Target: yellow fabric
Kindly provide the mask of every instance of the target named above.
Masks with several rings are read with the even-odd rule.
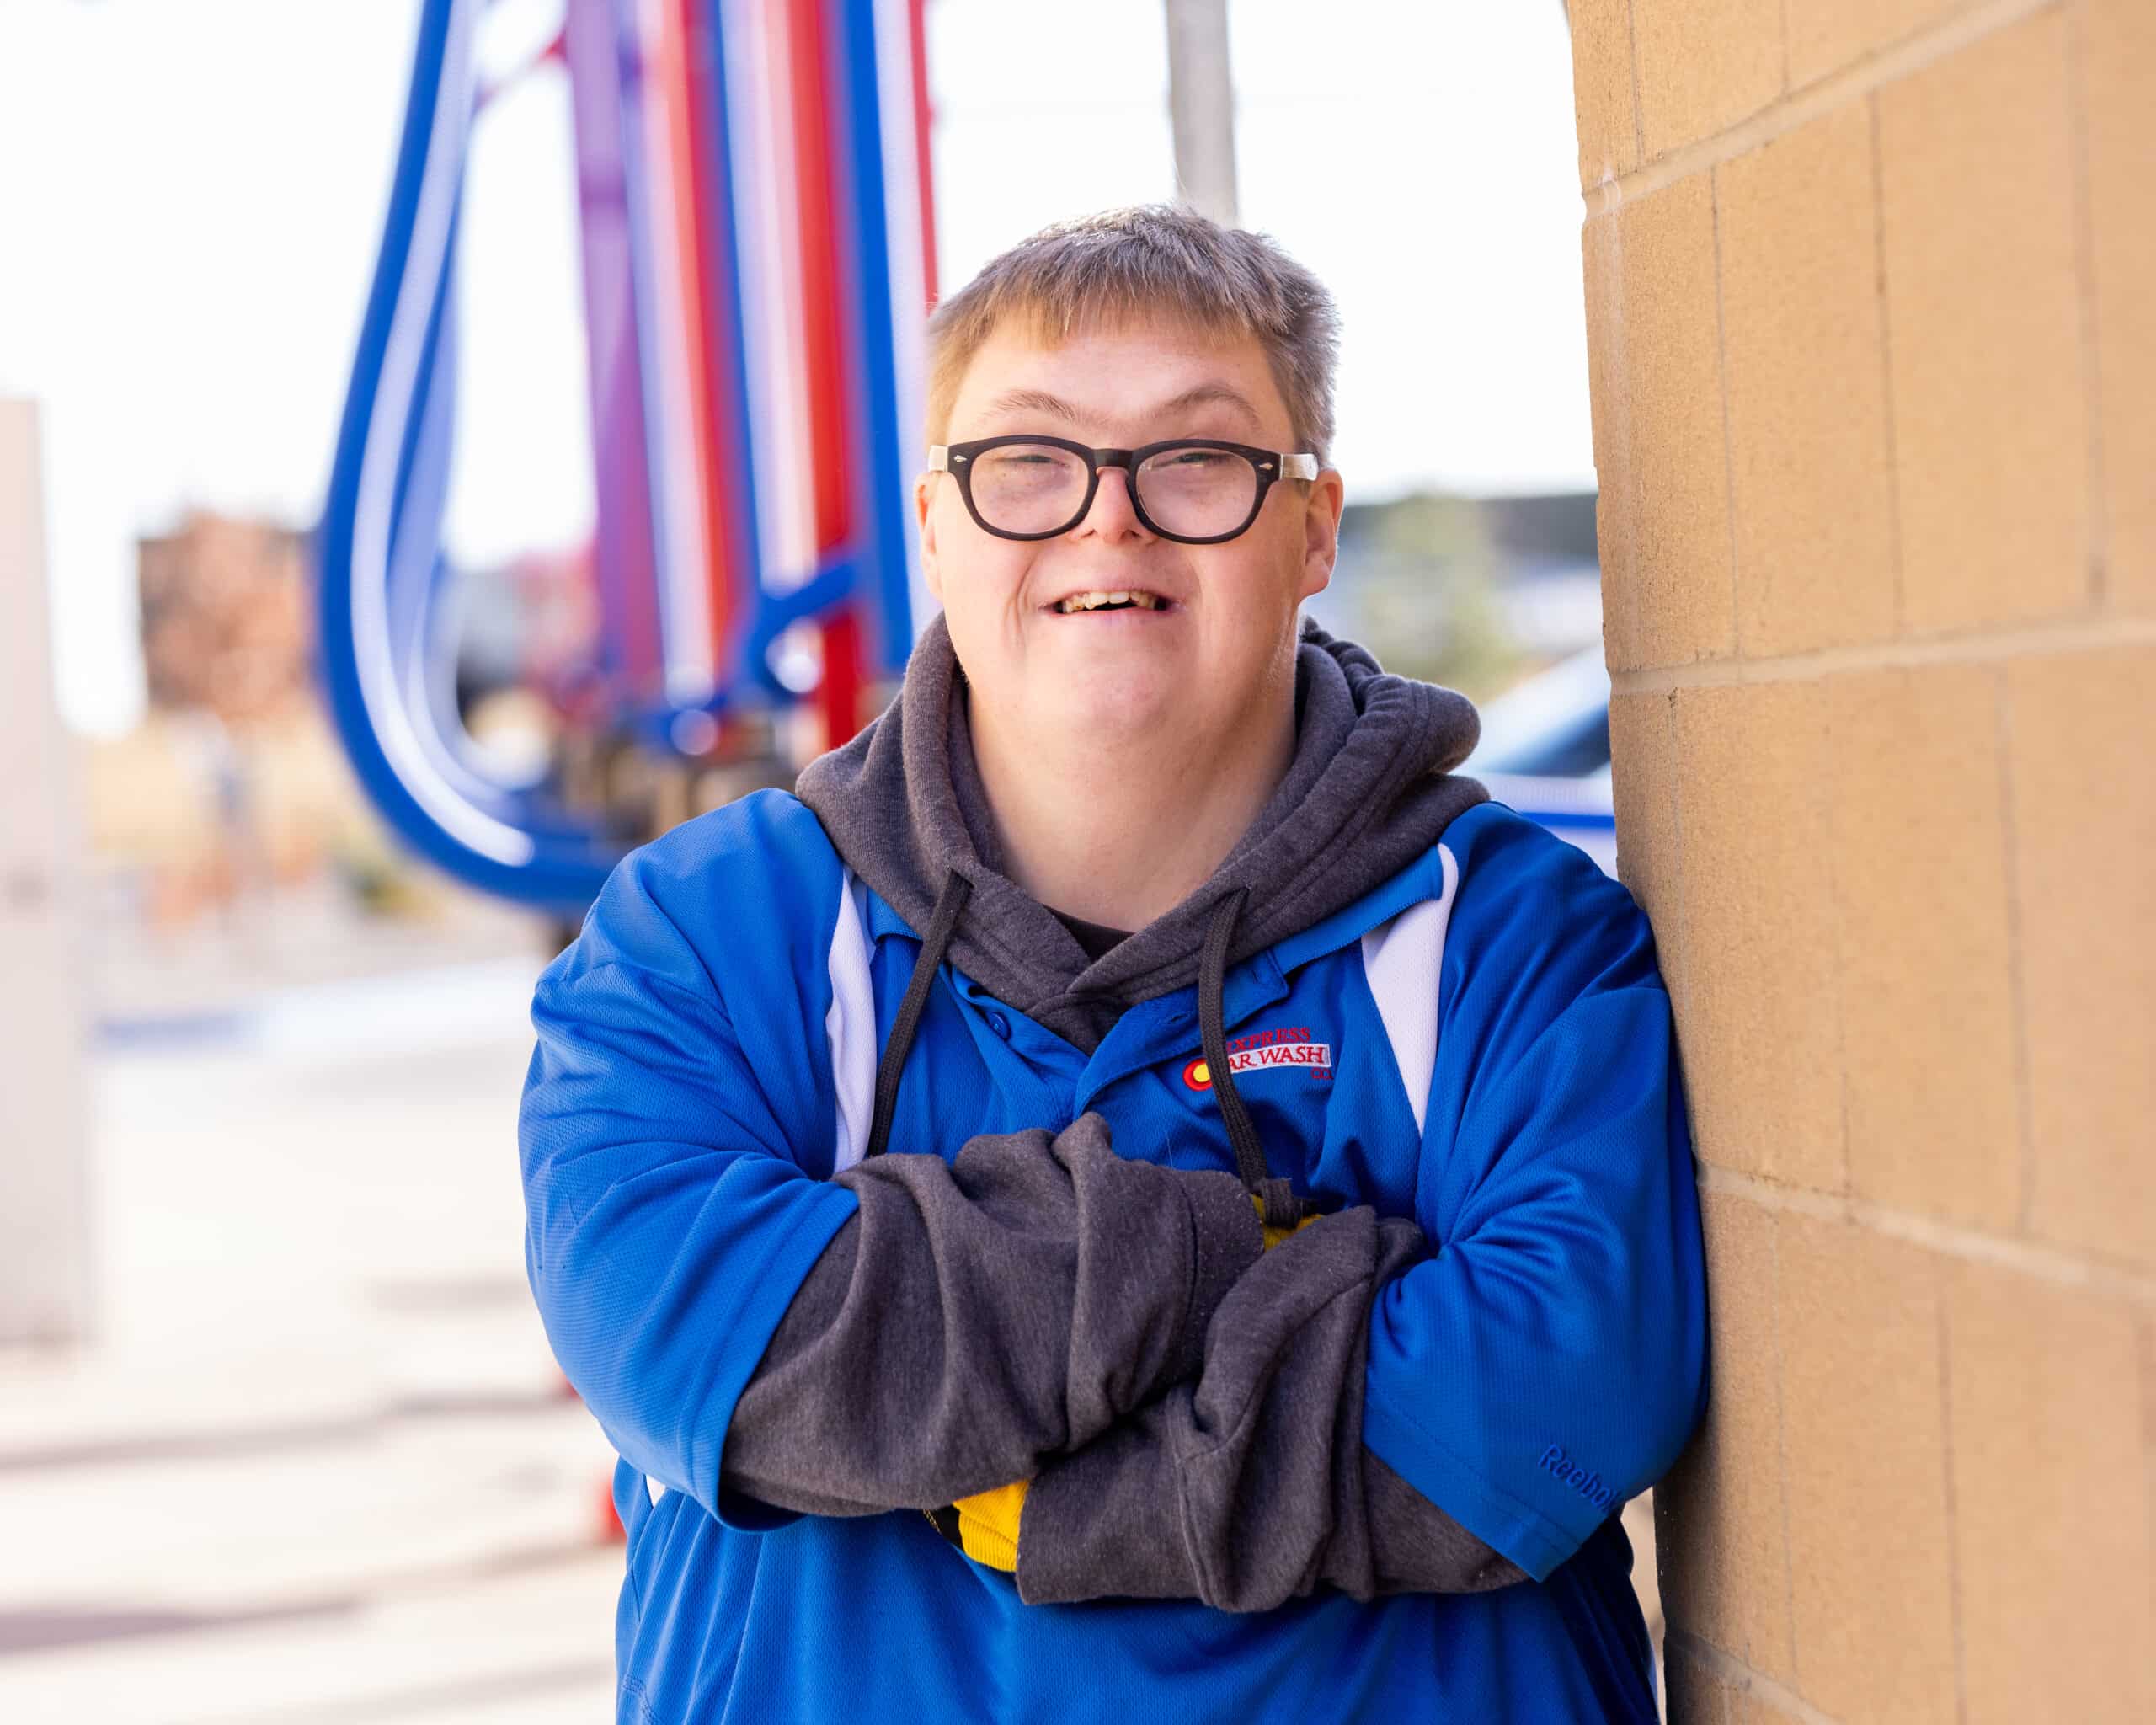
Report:
[[[1015,1574],[1021,1523],[1028,1482],[1022,1480],[957,1500],[961,1547],[968,1557],[988,1567]],[[1267,1251],[1319,1218],[1313,1214],[1291,1228],[1263,1226],[1264,1245]],[[1263,1199],[1252,1194],[1252,1201],[1262,1218]]]
[[[1021,1520],[1028,1482],[1023,1480],[957,1500],[962,1548],[967,1556],[988,1567],[1015,1573]]]
[[[1269,1250],[1278,1245],[1291,1233],[1310,1226],[1319,1218],[1315,1214],[1305,1217],[1291,1229],[1266,1226],[1262,1228],[1264,1249]],[[1264,1208],[1262,1195],[1251,1194],[1251,1201],[1262,1219]]]

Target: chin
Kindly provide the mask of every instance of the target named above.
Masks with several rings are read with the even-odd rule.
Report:
[[[1117,738],[1150,735],[1172,722],[1176,704],[1173,692],[1153,676],[1077,676],[1059,687],[1034,686],[1030,714],[1049,732],[1091,739],[1096,748]]]

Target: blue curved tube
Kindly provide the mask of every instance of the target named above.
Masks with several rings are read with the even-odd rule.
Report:
[[[531,788],[497,782],[470,756],[440,675],[445,644],[432,625],[434,595],[446,574],[439,545],[453,403],[455,341],[451,291],[459,200],[473,97],[472,37],[483,0],[424,0],[389,211],[348,393],[323,517],[317,532],[320,671],[334,724],[365,790],[393,830],[420,855],[473,888],[558,913],[576,914],[595,896],[622,848]]]

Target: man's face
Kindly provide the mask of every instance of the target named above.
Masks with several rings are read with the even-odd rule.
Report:
[[[970,516],[952,474],[925,474],[915,488],[926,582],[941,603],[977,708],[1005,731],[1080,747],[1144,733],[1200,742],[1251,717],[1290,671],[1297,606],[1329,581],[1341,504],[1340,477],[1328,468],[1315,482],[1274,483],[1247,531],[1222,544],[1190,545],[1156,537],[1131,509],[1127,470],[1105,467],[1086,515],[1054,538],[1015,542],[986,533]],[[1077,336],[1058,346],[1043,346],[1006,321],[977,352],[962,379],[945,436],[951,444],[1007,434],[1043,433],[1097,447],[1130,447],[1177,437],[1214,438],[1294,453],[1288,411],[1256,338],[1217,338],[1150,321]],[[1064,613],[1061,601],[1084,591],[1150,593],[1156,607]]]

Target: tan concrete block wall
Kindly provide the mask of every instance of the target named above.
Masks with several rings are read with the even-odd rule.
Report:
[[[2079,1720],[2156,1717],[2149,1648],[2146,1518],[2119,1514],[2117,1483],[2145,1472],[2135,1315],[2123,1305],[2084,1290],[2036,1283],[1996,1265],[1964,1262],[1951,1266],[1946,1293],[1949,1410],[1969,1721],[1974,1725],[2050,1718]]]
[[[1892,448],[1886,380],[1876,360],[1884,344],[1885,308],[1879,291],[1879,235],[1875,202],[1876,136],[1869,104],[1838,109],[1712,170],[1720,230],[1736,562],[1748,577],[1737,595],[1738,643],[1748,655],[1796,652],[1890,638],[1898,623]]]
[[[1764,107],[1781,92],[1785,81],[1784,56],[1778,28],[1782,0],[1631,0],[1642,152],[1650,158],[1713,133]]]
[[[2011,1227],[2018,1208],[2020,1142],[2013,948],[1998,729],[1997,667],[1946,663],[1846,672],[1825,681],[1833,734],[1829,820],[1817,836],[1833,857],[1840,933],[1838,958],[1844,1034],[1848,1148],[1853,1189],[1862,1197],[1983,1226]]]
[[[2063,1246],[2140,1268],[2156,1270],[2156,889],[2150,836],[2156,831],[2156,643],[2095,652],[2025,655],[2007,670],[2010,798],[2015,813],[2015,869],[2020,890],[2031,1136],[2045,1151],[2033,1163],[2027,1199],[2029,1232]]]
[[[2073,612],[2089,601],[2088,393],[2084,374],[2065,18],[2052,9],[1994,33],[1883,88],[1877,95],[1890,386],[1893,404],[1905,607],[1912,628],[1947,629]]]
[[[1778,1319],[1784,1343],[1784,1407],[1793,1628],[1801,1693],[1834,1718],[1885,1722],[1953,1717],[1956,1683],[1951,1538],[1935,1266],[1921,1248],[1844,1220],[1777,1215]]]
[[[1756,1466],[1759,1455],[1780,1453],[1784,1424],[1782,1352],[1777,1326],[1774,1216],[1731,1194],[1709,1193],[1704,1203],[1709,1274],[1716,1294],[1710,1306],[1717,1413],[1656,1494],[1664,1619],[1757,1670],[1790,1682],[1795,1672],[1785,1482],[1780,1470],[1763,1474]]]
[[[1598,366],[1610,423],[1597,432],[1598,466],[1606,445],[1613,459],[1598,499],[1598,521],[1609,530],[1604,558],[1621,563],[1625,579],[1613,589],[1609,641],[1612,663],[1629,667],[1727,656],[1735,638],[1711,197],[1705,181],[1688,181],[1617,210],[1587,243],[1588,292],[1607,336]]]
[[[2087,234],[2091,261],[2091,304],[2096,359],[2093,384],[2102,408],[2096,442],[2109,558],[2100,570],[2109,597],[2120,608],[2156,615],[2156,422],[2148,406],[2156,397],[2156,145],[2152,143],[2147,117],[2156,82],[2156,9],[2145,0],[2098,0],[2077,12],[2071,21],[2079,51],[2070,63],[2083,115],[2081,141],[2088,163]]]
[[[1678,768],[1689,791],[1683,840],[1689,992],[1684,1021],[1691,1040],[1689,1094],[1701,1153],[1716,1164],[1818,1190],[1840,1192],[1848,1185],[1843,1015],[1838,985],[1836,903],[1817,836],[1828,820],[1832,758],[1827,705],[1818,683],[1684,688],[1673,702]]]
[[[1671,1717],[1678,1721],[2143,1720],[2156,1717],[2156,13],[2148,0],[1573,0],[1575,76],[1620,872],[1652,917],[1678,1025],[1708,1235],[1716,1379],[1709,1421],[1656,1496]]]
[[[1954,10],[1956,0],[1788,0],[1786,16],[1790,82],[1803,86],[1852,64],[1865,55],[1905,40],[1926,24],[1935,23]]]

